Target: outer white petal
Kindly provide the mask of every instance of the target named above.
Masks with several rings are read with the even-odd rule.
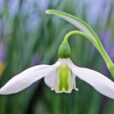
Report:
[[[48,86],[52,89],[53,88],[56,76],[56,68],[55,71],[54,69],[52,73],[51,71],[48,75],[48,76],[45,77],[44,80],[47,86]]]
[[[70,67],[76,76],[77,76],[82,80],[86,82],[92,86],[98,91],[102,94],[113,99],[114,99],[114,82],[109,79],[105,76],[100,73],[93,70],[92,70],[85,68],[81,68],[77,66],[76,66],[69,60],[68,62]]]
[[[24,89],[28,87],[35,82],[40,79],[43,78],[43,77],[49,75],[47,74],[51,72],[59,66],[59,62],[58,62],[53,65],[40,65],[32,67],[22,72],[11,79],[0,89],[0,94],[11,94],[16,93],[23,90]]]

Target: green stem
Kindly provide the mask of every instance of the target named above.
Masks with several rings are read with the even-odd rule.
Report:
[[[69,40],[68,39],[71,35],[78,34],[76,35],[81,35],[88,39],[97,47],[97,45],[93,39],[89,36],[83,32],[74,30],[75,31],[72,31],[66,34],[64,38],[64,42],[65,40]]]
[[[66,34],[64,39],[63,42],[68,40],[70,36],[76,34],[81,35],[90,40],[92,43],[97,49],[100,53],[104,59],[106,63],[108,68],[114,77],[114,71],[110,69],[114,69],[114,65],[112,61],[106,52],[101,43],[99,39],[97,42],[97,43],[89,36],[83,32],[79,31],[72,31]]]

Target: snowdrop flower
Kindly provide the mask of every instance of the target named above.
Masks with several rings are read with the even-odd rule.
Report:
[[[60,46],[58,53],[58,59],[56,63],[52,65],[38,65],[30,68],[26,70],[15,76],[6,83],[0,90],[0,94],[4,94],[3,95],[7,94],[11,94],[19,92],[25,89],[34,83],[42,78],[44,78],[45,84],[57,93],[61,93],[63,92],[67,93],[71,93],[74,88],[74,90],[78,90],[76,87],[76,79],[77,77],[90,85],[100,93],[110,98],[114,99],[114,82],[112,81],[102,74],[96,71],[88,69],[89,68],[84,68],[77,66],[71,61],[70,57],[71,51],[68,41],[69,36],[73,34],[79,34],[84,36],[88,36],[82,32],[76,31],[72,31],[66,35],[63,41]],[[87,30],[84,29],[86,28],[83,28],[83,23],[79,27],[84,31],[88,33],[88,35],[92,36],[93,41],[93,45],[94,43],[96,47],[97,45],[97,41],[98,40],[94,39],[94,34],[92,33],[90,33],[89,29]],[[63,14],[59,12],[58,14]],[[75,22],[74,20],[73,24]],[[79,25],[79,23],[77,24]],[[89,36],[88,38],[90,38]]]
[[[70,47],[67,40],[64,40],[61,45],[58,52],[58,56],[59,58],[55,64],[51,65],[38,65],[30,68],[26,70],[15,76],[6,83],[0,90],[0,94],[11,94],[19,92],[23,90],[42,78],[44,78],[45,84],[48,86],[57,93],[63,93],[61,92],[70,93],[72,92],[72,89],[79,90],[76,88],[76,84],[75,80],[77,77],[89,84],[99,92],[104,95],[113,99],[114,99],[114,82],[113,82],[105,76],[100,73],[96,71],[85,68],[82,68],[75,65],[71,60],[69,56],[70,56],[70,51],[71,53]]]

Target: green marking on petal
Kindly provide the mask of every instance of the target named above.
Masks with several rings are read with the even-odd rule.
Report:
[[[59,67],[59,88],[58,86],[59,90],[60,91],[64,91],[62,90],[68,91],[69,89],[69,76],[70,70],[68,66],[64,65],[63,65]]]

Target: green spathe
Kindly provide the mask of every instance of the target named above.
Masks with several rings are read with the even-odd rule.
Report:
[[[71,50],[69,44],[67,40],[64,40],[60,46],[58,53],[58,57],[61,58],[69,58],[70,56]]]

